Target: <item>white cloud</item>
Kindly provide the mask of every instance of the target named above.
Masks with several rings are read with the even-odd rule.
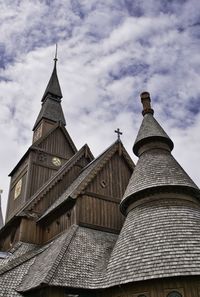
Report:
[[[1,102],[0,119],[0,136],[3,141],[0,147],[1,168],[0,172],[1,188],[8,189],[7,175],[18,161],[31,143],[32,128],[40,108],[40,102],[52,70],[51,60],[54,54],[55,47],[54,42],[59,40],[59,52],[58,72],[63,95],[63,108],[65,112],[68,130],[78,147],[87,142],[91,147],[96,156],[117,138],[113,131],[119,127],[123,132],[122,140],[133,158],[132,147],[137,131],[142,119],[139,93],[147,88],[151,93],[156,117],[174,141],[175,145],[174,155],[200,186],[200,178],[198,167],[194,165],[199,162],[199,143],[198,132],[200,127],[199,104],[199,91],[200,79],[199,42],[197,21],[199,14],[199,1],[145,1],[111,0],[99,1],[95,0],[71,1],[29,1],[19,1],[14,1],[7,4],[0,2],[1,15],[0,20],[0,30],[1,40],[0,53],[2,57],[0,73],[0,98]],[[5,211],[6,192],[3,196],[3,206]]]

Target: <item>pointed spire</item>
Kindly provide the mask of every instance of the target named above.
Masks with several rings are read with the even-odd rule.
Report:
[[[140,128],[133,147],[133,151],[138,157],[139,155],[139,151],[143,144],[151,142],[159,141],[164,143],[168,145],[169,149],[172,150],[174,146],[173,142],[172,141],[167,134],[153,116],[154,112],[152,108],[151,107],[151,102],[150,95],[148,92],[144,92],[142,93],[141,94],[141,100],[143,105],[143,109],[142,113],[144,117]]]
[[[57,69],[56,67],[58,59],[57,58],[57,45],[56,43],[56,48],[54,60],[54,66],[53,71],[48,84],[41,101],[42,101],[42,107],[34,125],[33,130],[34,130],[42,119],[46,119],[55,122],[59,122],[63,124],[64,125],[66,125],[65,118],[62,110],[61,103],[62,94],[57,74]]]
[[[55,98],[61,99],[62,98],[62,94],[58,78],[57,73],[57,67],[56,69],[58,59],[57,58],[57,45],[56,43],[56,48],[54,62],[54,66],[53,71],[48,84],[46,89],[42,98],[42,101],[44,101],[48,94],[52,95]]]

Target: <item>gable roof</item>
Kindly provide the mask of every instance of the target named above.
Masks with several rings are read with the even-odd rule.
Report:
[[[119,148],[120,148],[121,151],[124,157],[131,168],[134,169],[134,165],[135,166],[133,162],[126,151],[122,143],[122,142],[117,140],[100,155],[85,167],[82,171],[78,177],[68,188],[47,210],[40,218],[39,221],[43,219],[53,211],[58,208],[70,198],[74,199],[78,198],[77,197],[85,188],[103,167],[106,163]]]
[[[21,292],[25,292],[36,288],[42,285],[67,287],[82,288],[93,288],[98,287],[103,280],[103,278],[110,255],[117,238],[116,234],[109,233],[95,230],[83,227],[79,227],[73,224],[67,232],[55,239],[53,243],[46,248],[45,251],[37,256],[28,274],[24,278],[22,282],[18,287],[17,290]]]
[[[25,212],[31,209],[38,200],[39,199],[53,187],[63,176],[67,172],[68,172],[83,155],[87,154],[87,156],[91,159],[93,159],[94,158],[87,144],[85,144],[76,154],[61,166],[61,168],[52,176],[50,178],[46,183],[39,188],[39,189],[22,208],[17,214],[19,216],[20,216]]]
[[[64,135],[71,147],[75,154],[77,151],[77,149],[73,141],[68,132],[64,126],[61,122],[59,122],[57,123],[44,135],[35,142],[33,144],[31,147],[37,147],[51,134],[57,129],[60,129],[63,133]]]
[[[36,150],[40,149],[39,145],[52,133],[57,129],[61,129],[61,130],[69,143],[71,147],[75,154],[77,151],[77,149],[69,134],[66,129],[63,125],[62,123],[56,123],[48,132],[31,145],[23,156],[19,161],[17,164],[10,173],[9,176],[12,176],[14,173],[19,167],[28,155],[29,154],[31,150]]]

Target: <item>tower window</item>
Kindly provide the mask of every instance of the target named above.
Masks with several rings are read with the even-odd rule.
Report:
[[[177,291],[173,291],[171,292],[166,296],[169,297],[182,297],[182,295]]]

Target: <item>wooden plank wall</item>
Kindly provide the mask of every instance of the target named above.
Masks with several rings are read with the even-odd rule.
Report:
[[[83,167],[88,163],[84,156],[78,161],[79,162],[75,165],[68,171],[62,177],[54,186],[50,188],[48,192],[45,193],[45,194],[39,202],[38,200],[38,202],[34,208],[35,211],[39,213],[43,213],[46,209],[48,209],[50,205],[52,205],[55,200],[59,198],[60,195],[64,193],[64,192],[68,187],[78,176]]]
[[[74,154],[73,150],[72,150],[71,146],[68,142],[66,138],[60,128],[59,128],[55,130],[47,137],[47,138],[43,140],[39,146],[41,148],[45,151],[52,154],[59,156],[61,156],[67,159],[71,158]]]
[[[77,209],[75,205],[72,210],[68,211],[66,209],[66,212],[63,210],[64,213],[58,217],[52,218],[52,219],[49,223],[45,223],[42,230],[42,242],[40,243],[44,243],[49,241],[57,235],[68,229],[71,225],[76,224],[77,224]]]
[[[25,193],[27,176],[27,165],[21,173],[20,171],[19,177],[14,180],[15,181],[11,180],[11,184],[9,194],[9,196],[7,208],[6,221],[7,222],[12,215],[20,208],[24,201],[24,197]],[[17,183],[21,178],[22,180],[22,186],[20,195],[15,199],[14,200],[15,187]]]
[[[121,229],[124,219],[119,209],[119,204],[129,181],[132,172],[122,155],[121,157],[117,151],[97,175],[91,182],[85,190],[85,194],[80,198],[77,206],[80,208],[80,216],[79,220],[80,224],[88,226],[92,226],[92,224],[95,228],[106,229],[110,229],[110,231],[118,231]]]
[[[20,221],[17,222],[16,221],[14,226],[11,225],[6,232],[3,233],[5,234],[1,234],[0,246],[0,250],[2,251],[6,251],[10,250],[15,243],[19,241],[20,223]]]
[[[22,218],[20,226],[19,235],[19,241],[21,241],[31,243],[39,244],[41,243],[42,235],[42,228],[36,224],[36,223],[33,219],[27,218]]]
[[[100,194],[105,196],[117,198],[121,200],[122,197],[126,188],[132,172],[130,168],[127,164],[123,158],[123,156],[119,156],[118,152],[116,152],[112,157],[105,165],[103,168],[97,175],[87,188],[86,191]]]
[[[111,201],[104,199],[106,198],[94,197],[93,197],[85,195],[80,198],[77,205],[80,209],[79,224],[87,226],[91,226],[95,227],[99,229],[110,229],[110,231],[119,231],[121,228],[123,224],[124,218],[120,212],[119,209],[119,200],[113,201],[115,200]]]
[[[32,167],[30,188],[30,192],[29,197],[26,197],[26,199],[33,195],[52,175],[57,171],[48,167],[40,166],[37,164],[33,164]]]

